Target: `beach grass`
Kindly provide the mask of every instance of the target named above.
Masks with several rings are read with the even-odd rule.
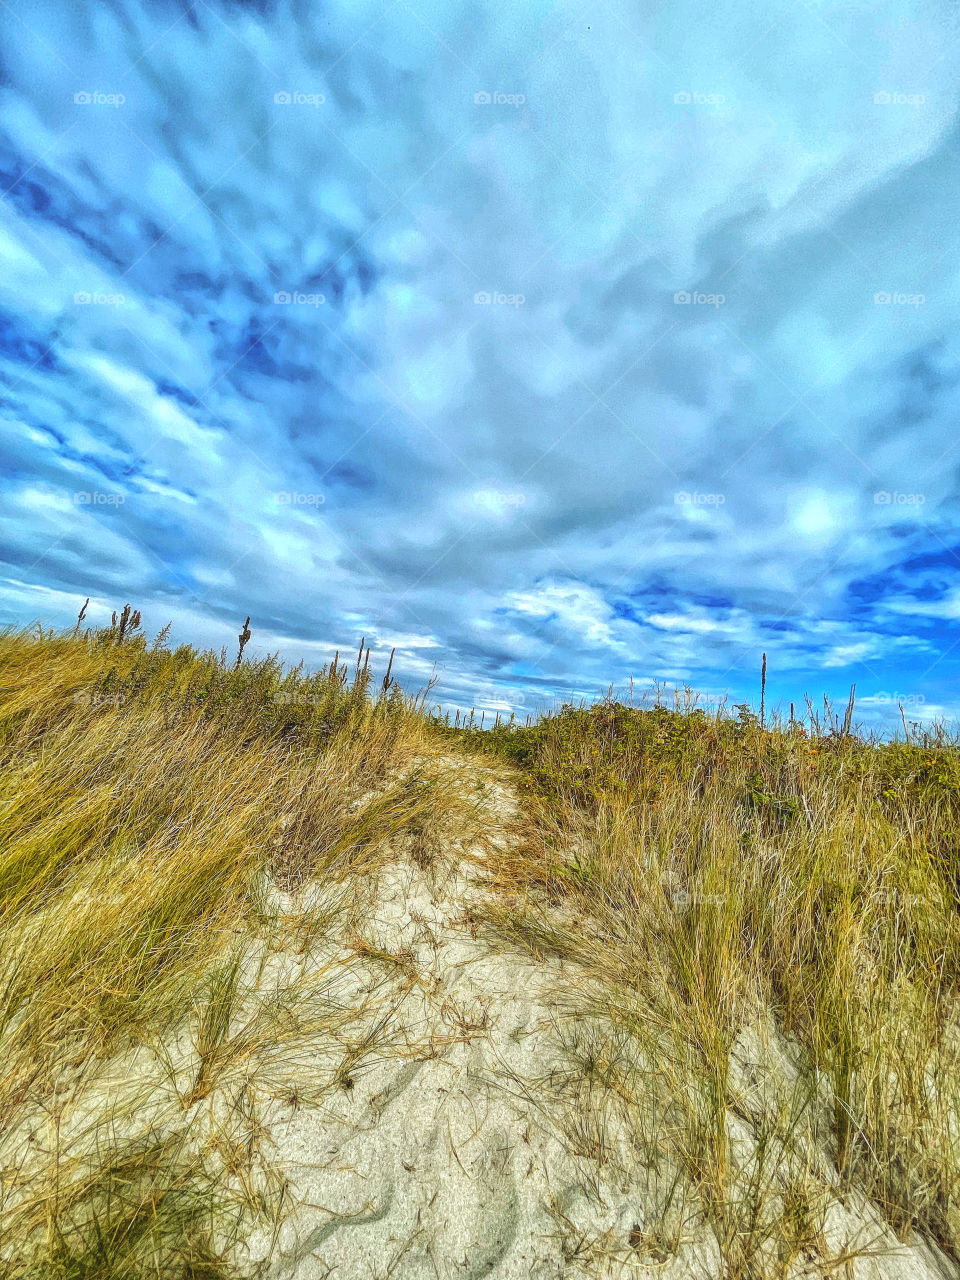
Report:
[[[746,708],[708,715],[694,703],[637,707],[609,696],[590,707],[567,706],[531,725],[453,726],[387,675],[375,681],[368,648],[313,673],[247,657],[248,618],[233,656],[169,647],[166,628],[150,643],[129,605],[104,629],[7,631],[0,643],[0,1276],[25,1277],[243,1276],[242,1243],[254,1223],[283,1221],[285,1177],[263,1158],[257,1095],[300,1099],[299,1053],[324,1046],[313,1092],[347,1090],[366,1055],[389,1051],[391,997],[343,997],[335,967],[296,980],[275,957],[310,954],[336,926],[353,959],[412,989],[423,981],[410,956],[367,941],[355,908],[372,876],[402,845],[424,873],[448,855],[450,830],[483,827],[444,763],[492,769],[519,798],[520,818],[484,854],[489,897],[470,919],[498,944],[564,960],[600,1032],[571,1031],[569,1074],[553,1103],[569,1144],[600,1163],[607,1158],[603,1096],[630,1114],[638,1157],[665,1170],[635,1252],[658,1259],[670,1252],[692,1205],[709,1222],[729,1277],[783,1277],[812,1251],[827,1257],[826,1216],[831,1197],[870,1205],[903,1242],[922,1235],[960,1261],[960,751],[943,728],[899,742],[858,736],[848,715],[770,722]],[[105,1088],[120,1064],[132,1064],[118,1093]]]
[[[210,1217],[225,1185],[177,1128],[177,1109],[133,1138],[108,1109],[64,1144],[37,1137],[41,1129],[92,1091],[104,1066],[146,1048],[156,1057],[186,1028],[191,1049],[189,1070],[174,1092],[183,1113],[209,1096],[237,1065],[324,1030],[336,1038],[345,1021],[335,999],[287,984],[265,1003],[247,974],[252,958],[288,944],[301,953],[351,908],[354,883],[381,861],[392,839],[410,831],[420,841],[457,799],[422,768],[433,742],[427,720],[390,678],[373,690],[367,649],[350,668],[338,659],[310,677],[275,660],[243,661],[243,633],[237,658],[166,646],[166,630],[149,644],[129,606],[107,629],[66,632],[9,632],[0,636],[0,1160],[0,1264],[9,1275],[220,1275],[225,1249],[214,1246]],[[309,888],[324,890],[316,909],[278,913],[271,900]],[[155,1270],[135,1271],[147,1255],[160,1259]]]
[[[569,706],[528,728],[496,728],[483,745],[514,765],[528,816],[524,838],[497,855],[498,902],[488,910],[489,923],[513,944],[575,960],[602,985],[607,1014],[636,1038],[648,1077],[667,1101],[656,1121],[656,1144],[678,1156],[711,1215],[731,1275],[775,1274],[803,1252],[813,1230],[811,1207],[828,1187],[867,1196],[902,1241],[919,1231],[956,1260],[960,1246],[960,1079],[957,997],[960,968],[960,754],[942,730],[920,741],[878,742],[859,737],[839,722],[765,726],[744,706],[735,717],[706,714],[695,708],[633,707],[608,699],[588,708]],[[757,1031],[783,1055],[777,1096],[766,1110],[758,1106],[737,1069],[746,1036]],[[737,1117],[746,1117],[753,1135],[747,1146],[737,1138]],[[829,1168],[814,1169],[816,1150],[829,1152]]]

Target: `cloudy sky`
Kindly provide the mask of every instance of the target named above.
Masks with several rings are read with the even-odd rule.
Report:
[[[368,639],[381,666],[396,645],[396,668],[412,690],[437,665],[442,704],[532,711],[634,681],[757,702],[761,652],[769,656],[768,700],[843,699],[855,682],[863,723],[893,726],[901,698],[913,719],[960,715],[960,294],[959,16],[954,0],[879,0],[863,6],[777,0],[492,4],[482,0],[21,2],[0,7],[4,59],[0,107],[0,441],[4,527],[0,552],[0,623],[65,625],[89,594],[94,622],[130,599],[153,631],[172,619],[175,639],[231,649],[247,613],[254,633],[248,651],[318,665]]]

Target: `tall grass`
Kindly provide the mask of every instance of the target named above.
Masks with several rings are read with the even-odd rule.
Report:
[[[375,867],[390,839],[402,831],[422,832],[455,802],[417,763],[431,752],[431,729],[394,682],[386,678],[374,696],[368,649],[352,672],[337,659],[314,676],[284,669],[275,657],[252,663],[241,660],[250,629],[245,625],[237,658],[166,647],[167,629],[149,646],[129,605],[108,629],[70,633],[10,632],[0,635],[0,1135],[0,1181],[17,1232],[0,1231],[0,1263],[13,1275],[133,1275],[143,1254],[168,1260],[149,1274],[213,1276],[226,1264],[209,1231],[210,1176],[192,1149],[172,1158],[170,1131],[122,1140],[94,1125],[82,1150],[37,1161],[36,1117],[63,1113],[67,1093],[76,1100],[104,1065],[147,1045],[157,1052],[185,1025],[193,1027],[194,1069],[181,1103],[186,1109],[210,1095],[231,1063],[281,1037],[281,1013],[295,1033],[338,1024],[335,1005],[299,1023],[279,992],[269,1027],[244,1013],[244,956],[262,945],[271,925],[270,895],[306,884],[334,887]],[[299,922],[308,932],[325,924],[307,913]],[[190,1265],[176,1250],[193,1241]]]
[[[497,723],[488,734],[426,716],[427,689],[409,699],[390,676],[375,680],[368,649],[311,674],[243,656],[252,634],[246,620],[234,656],[168,648],[166,627],[151,645],[129,605],[105,629],[0,633],[0,1275],[26,1277],[225,1277],[236,1272],[231,1243],[251,1217],[283,1213],[284,1178],[258,1165],[257,1088],[299,1099],[302,1082],[284,1068],[322,1037],[328,1069],[316,1089],[350,1087],[355,1069],[388,1032],[388,1013],[367,1021],[339,1002],[334,977],[316,969],[300,980],[269,968],[274,947],[305,951],[343,916],[356,955],[418,976],[406,957],[382,952],[355,933],[347,914],[400,835],[424,867],[435,857],[442,825],[465,801],[430,762],[455,752],[491,751],[509,766],[524,803],[517,839],[489,850],[490,922],[515,943],[577,960],[611,1037],[575,1047],[585,1080],[610,1082],[633,1118],[638,1158],[670,1171],[662,1222],[637,1231],[631,1247],[659,1258],[694,1202],[711,1226],[731,1277],[787,1276],[797,1260],[816,1254],[826,1268],[847,1257],[824,1236],[829,1197],[866,1196],[902,1241],[919,1232],[960,1260],[960,752],[942,732],[906,743],[864,742],[836,717],[768,726],[742,706],[736,718],[614,703],[564,711],[525,728]],[[173,1107],[158,1108],[148,1074],[111,1102],[104,1081],[146,1052],[167,1072]],[[571,1129],[575,1142],[603,1160],[603,1122],[582,1106]]]
[[[960,1069],[957,1004],[960,969],[960,756],[952,744],[867,743],[842,729],[812,739],[797,724],[765,730],[745,707],[735,719],[690,710],[632,709],[609,700],[589,709],[569,707],[531,728],[495,731],[487,743],[518,766],[532,816],[523,847],[501,853],[497,876],[506,904],[489,912],[500,929],[538,950],[577,956],[606,988],[608,1013],[634,1033],[671,1112],[659,1140],[681,1158],[710,1216],[732,1275],[760,1274],[772,1251],[784,1268],[809,1242],[811,1218],[789,1210],[830,1186],[867,1195],[902,1241],[921,1231],[955,1257],[960,1253]],[[774,1038],[790,1060],[793,1084],[771,1113],[750,1112],[737,1068],[746,1036],[773,1015]],[[736,1139],[737,1116],[749,1116],[754,1138],[747,1148]],[[813,1172],[811,1152],[829,1150],[831,1168]]]

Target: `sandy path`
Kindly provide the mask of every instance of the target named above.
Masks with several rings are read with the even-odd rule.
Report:
[[[271,1159],[290,1179],[294,1205],[273,1248],[268,1275],[276,1278],[356,1280],[542,1280],[578,1276],[703,1278],[722,1275],[717,1245],[707,1229],[684,1225],[683,1205],[673,1213],[673,1238],[663,1246],[670,1211],[664,1218],[662,1188],[671,1181],[668,1167],[655,1179],[636,1149],[617,1099],[587,1086],[573,1059],[591,1031],[575,1014],[577,974],[559,959],[535,963],[474,936],[464,914],[484,896],[481,870],[469,864],[421,866],[410,859],[385,868],[373,886],[360,931],[368,944],[400,957],[393,980],[403,1002],[392,1018],[392,1050],[358,1068],[352,1083],[319,1110],[275,1103],[263,1119],[271,1140]],[[841,1277],[927,1280],[953,1273],[924,1247],[905,1250],[863,1206],[832,1207],[831,1243],[836,1253],[863,1233],[894,1251],[879,1260],[861,1258],[832,1272]],[[514,803],[503,786],[496,786],[492,811],[503,821]],[[386,962],[369,957],[350,971],[358,983]],[[250,1258],[266,1257],[272,1245],[266,1233],[250,1240]],[[789,1276],[831,1274],[823,1268],[795,1263]]]

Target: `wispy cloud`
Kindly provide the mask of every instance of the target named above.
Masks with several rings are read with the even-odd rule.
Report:
[[[954,255],[959,45],[952,9],[931,0],[823,12],[791,4],[672,5],[644,17],[633,5],[500,7],[400,0],[322,6],[126,3],[92,9],[41,0],[0,11],[7,61],[0,100],[0,436],[8,526],[0,571],[8,621],[67,621],[88,593],[102,611],[132,597],[148,617],[220,647],[249,612],[261,647],[319,663],[366,637],[416,683],[438,662],[444,701],[524,710],[545,697],[590,695],[631,675],[750,694],[761,649],[769,653],[773,698],[798,699],[811,683],[831,693],[904,691],[956,715],[960,347]],[[866,705],[878,725],[897,712],[881,699]]]

